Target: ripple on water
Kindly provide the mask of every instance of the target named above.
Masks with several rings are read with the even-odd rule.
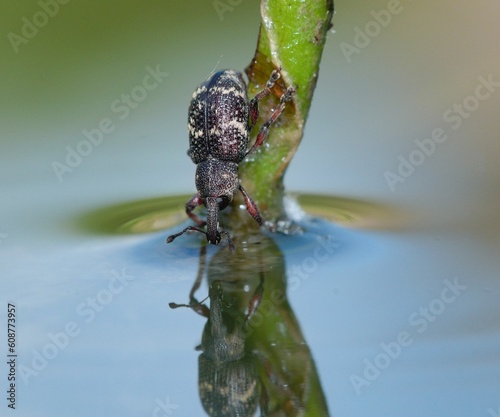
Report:
[[[86,230],[92,233],[109,234],[125,234],[148,233],[169,229],[187,220],[183,207],[192,195],[176,195],[178,196],[163,197],[127,202],[101,208],[85,214],[80,219],[80,225]],[[301,210],[310,216],[324,219],[348,227],[379,229],[394,229],[400,227],[402,223],[402,215],[395,208],[373,202],[336,196],[300,193],[289,193],[287,197],[287,205],[293,219],[299,218]]]

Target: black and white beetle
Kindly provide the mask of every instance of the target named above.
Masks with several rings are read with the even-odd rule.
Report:
[[[189,304],[169,303],[170,308],[188,307],[207,319],[203,332],[201,344],[195,349],[201,352],[198,361],[198,388],[203,407],[209,416],[225,417],[236,416],[254,416],[260,402],[261,415],[267,415],[267,393],[257,370],[257,363],[262,360],[259,354],[249,344],[247,340],[252,331],[251,322],[262,300],[264,292],[264,273],[260,271],[258,284],[249,301],[241,302],[247,295],[240,286],[241,281],[225,281],[225,272],[218,267],[208,267],[207,277],[209,290],[210,308],[196,299],[195,294],[201,285],[205,275],[206,245],[201,245],[198,274],[189,295]],[[221,251],[211,260],[223,261],[226,266],[227,255]],[[244,311],[241,304],[246,304]],[[250,285],[245,281],[244,286]],[[242,256],[249,256],[247,252]]]
[[[258,93],[252,100],[248,101],[246,86],[241,73],[232,70],[219,71],[198,87],[193,94],[188,114],[189,147],[188,154],[197,166],[195,179],[197,192],[186,204],[186,213],[199,227],[206,226],[206,232],[198,227],[189,226],[180,232],[167,237],[167,243],[171,243],[174,239],[190,230],[197,231],[206,235],[207,240],[212,244],[220,244],[222,234],[227,236],[230,246],[232,246],[229,234],[218,227],[218,212],[229,205],[238,189],[243,195],[247,211],[262,226],[262,219],[257,206],[240,183],[238,176],[238,165],[248,155],[265,142],[269,129],[285,108],[285,103],[291,99],[295,90],[289,87],[281,97],[278,106],[267,121],[261,126],[253,146],[248,150],[250,133],[259,116],[258,101],[270,94],[272,88],[280,76],[280,68],[273,71],[264,89]],[[206,209],[206,223],[192,212],[198,206],[203,204]]]

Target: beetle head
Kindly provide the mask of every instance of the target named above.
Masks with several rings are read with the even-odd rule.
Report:
[[[196,181],[196,187],[201,198],[204,200],[208,198],[216,198],[220,210],[226,207],[232,200],[233,196],[238,189],[239,185],[238,174],[238,164],[231,161],[218,160],[211,157],[197,165],[195,181]]]
[[[218,229],[218,212],[228,206],[232,200],[234,194],[238,189],[239,185],[238,172],[238,166],[235,162],[217,160],[209,157],[207,160],[202,162],[197,165],[196,176],[196,186],[199,194],[207,211],[207,240],[213,244],[218,244],[221,239],[221,235]]]

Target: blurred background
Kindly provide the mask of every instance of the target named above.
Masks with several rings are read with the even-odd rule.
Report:
[[[489,0],[472,2],[444,0],[350,2],[337,0],[333,26],[325,47],[319,79],[302,144],[287,173],[285,183],[288,190],[320,193],[378,204],[391,213],[382,219],[360,219],[372,229],[341,227],[336,238],[345,249],[338,258],[321,265],[318,275],[335,278],[304,282],[291,299],[316,360],[331,414],[342,416],[445,416],[494,416],[500,414],[500,290],[499,279],[500,140],[500,2]],[[76,219],[93,210],[125,202],[194,192],[194,166],[187,156],[187,110],[193,89],[216,68],[245,69],[256,46],[260,18],[258,1],[70,1],[42,0],[5,3],[2,8],[0,54],[0,254],[2,311],[8,300],[18,305],[20,363],[28,366],[54,335],[79,315],[74,311],[88,295],[96,294],[114,273],[145,278],[130,281],[133,288],[111,305],[38,375],[19,382],[18,415],[152,415],[159,399],[179,405],[170,415],[183,416],[202,414],[196,395],[196,354],[192,348],[199,342],[203,320],[191,314],[173,317],[165,307],[172,297],[186,297],[197,264],[194,254],[167,279],[161,268],[151,269],[150,250],[163,257],[163,235],[102,237],[81,230]],[[432,329],[379,378],[357,393],[351,375],[363,375],[364,359],[374,360],[382,342],[394,341],[412,313],[438,297],[446,281],[456,280],[469,289],[442,313]],[[2,387],[6,387],[7,368],[2,368]],[[123,329],[131,325],[135,332],[123,337]],[[174,368],[168,357],[176,359],[181,368]]]

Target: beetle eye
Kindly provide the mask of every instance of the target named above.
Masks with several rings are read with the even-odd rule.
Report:
[[[216,201],[219,207],[219,210],[222,210],[228,206],[231,200],[231,199],[226,196],[221,196],[216,198]]]

